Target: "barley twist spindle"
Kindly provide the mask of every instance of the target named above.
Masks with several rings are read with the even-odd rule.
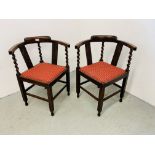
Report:
[[[40,63],[44,62],[43,61],[41,49],[40,42],[36,43],[38,44],[38,48],[40,60]]]
[[[104,47],[104,42],[102,42],[101,50],[101,54],[100,61],[103,61],[103,57]]]
[[[130,71],[130,67],[131,63],[133,50],[131,48],[130,50],[128,60],[128,62],[126,70],[128,73]]]
[[[77,52],[77,68],[80,68],[80,49],[78,47]]]
[[[69,62],[68,53],[68,49],[69,48],[65,47],[65,51],[66,61],[66,66],[69,67]]]
[[[14,53],[12,53],[12,55],[13,63],[14,63],[17,75],[20,75],[19,69],[18,65],[17,60]]]

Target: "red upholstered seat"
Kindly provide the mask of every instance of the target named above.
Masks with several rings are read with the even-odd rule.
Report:
[[[114,66],[105,62],[98,62],[87,66],[81,67],[80,71],[91,78],[101,83],[106,83],[124,74],[125,72],[126,71],[122,69]]]
[[[53,81],[64,72],[65,72],[66,68],[67,67],[52,64],[46,63],[42,63],[38,64],[32,68],[22,73],[21,76],[22,78],[29,79],[35,81],[37,81],[43,83],[48,84]]]

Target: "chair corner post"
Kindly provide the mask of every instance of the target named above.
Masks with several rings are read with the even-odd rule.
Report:
[[[97,108],[98,114],[99,118],[100,116],[102,111],[103,103],[104,95],[105,91],[105,87],[102,85],[100,85],[99,91],[98,104]]]

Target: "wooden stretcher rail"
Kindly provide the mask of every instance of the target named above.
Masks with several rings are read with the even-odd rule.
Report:
[[[30,93],[26,93],[27,95],[35,98],[40,99],[44,101],[48,102],[48,99],[35,95]]]
[[[113,85],[117,86],[119,88],[123,88],[121,86],[115,83]]]
[[[98,98],[91,93],[87,90],[81,86],[80,87],[80,88],[92,97],[96,100],[98,101]]]
[[[82,85],[88,82],[89,82],[91,81],[87,80],[80,83],[80,85]]]
[[[87,90],[81,86],[80,87],[80,88],[92,97],[96,100],[98,101],[98,98],[91,93]],[[117,94],[121,92],[121,90],[119,90],[115,92],[108,96],[103,99],[103,101],[104,101]]]
[[[104,98],[103,101],[104,101],[115,95],[120,92],[122,91],[120,90],[117,91],[110,95]]]
[[[60,80],[57,81],[61,83],[66,83],[66,81]]]
[[[60,89],[60,92],[59,90],[53,98],[53,100],[65,89],[67,85],[63,86],[65,87],[62,87],[62,89]]]
[[[29,90],[35,86],[35,84],[33,84],[27,88],[26,89],[27,92]]]

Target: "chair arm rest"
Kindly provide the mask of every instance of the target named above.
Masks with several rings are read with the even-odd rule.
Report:
[[[19,43],[18,43],[11,47],[8,52],[9,52],[10,55],[14,53],[19,47],[19,46],[23,45],[23,42]]]
[[[124,41],[118,40],[118,42],[120,42],[124,45],[132,49],[133,50],[137,50],[137,47],[134,45],[130,43]]]
[[[70,47],[70,44],[59,40],[52,40],[50,41],[55,42],[66,47]]]
[[[76,44],[75,47],[77,50],[79,48],[84,44],[90,41],[91,40],[85,40],[83,41],[82,41]]]

